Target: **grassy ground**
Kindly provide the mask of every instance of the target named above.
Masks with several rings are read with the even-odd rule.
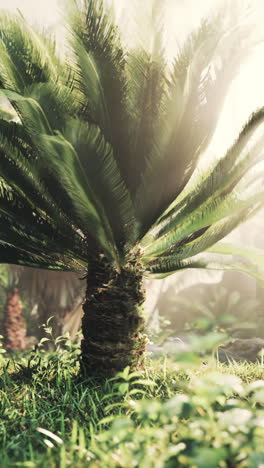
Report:
[[[145,373],[129,373],[129,368],[114,379],[101,382],[97,380],[79,378],[78,347],[67,340],[62,343],[59,339],[54,353],[48,353],[41,349],[26,356],[0,356],[1,369],[0,374],[0,466],[4,468],[12,467],[75,467],[110,468],[114,467],[171,468],[180,466],[209,468],[226,467],[264,467],[264,363],[253,365],[235,365],[225,366],[210,358],[205,361],[191,353],[172,359],[149,360]]]

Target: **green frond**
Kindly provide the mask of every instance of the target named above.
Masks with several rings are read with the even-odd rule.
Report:
[[[261,203],[256,195],[257,199],[249,200],[245,207],[234,213],[214,223],[206,228],[196,232],[192,235],[186,238],[184,242],[174,245],[172,245],[160,255],[155,258],[155,254],[153,257],[144,256],[146,262],[154,266],[158,265],[159,263],[164,266],[166,264],[169,269],[171,269],[171,263],[178,262],[184,259],[189,259],[208,249],[221,240],[243,222],[250,218],[254,214],[263,206],[264,194],[262,191],[261,198]]]
[[[115,157],[121,169],[122,175],[127,183],[127,171],[125,155],[129,158],[129,125],[126,104],[126,96],[127,84],[125,72],[125,53],[121,44],[118,29],[112,20],[111,13],[102,0],[81,0],[81,2],[73,2],[74,7],[71,15],[70,26],[72,33],[72,46],[76,61],[75,74],[76,89],[82,93],[81,101],[83,105],[80,115],[85,120],[98,125],[107,141],[112,145]]]
[[[249,248],[224,242],[215,244],[212,248],[207,250],[202,254],[198,255],[192,259],[180,261],[175,259],[166,265],[165,263],[148,267],[148,271],[150,275],[156,278],[164,278],[183,269],[201,269],[235,271],[240,271],[252,277],[257,280],[260,286],[264,287],[264,255],[263,250],[254,248]],[[231,256],[236,256],[235,261]]]
[[[192,262],[194,257],[206,250],[207,250],[222,239],[241,223],[254,215],[262,206],[259,202],[259,200],[250,200],[246,207],[230,216],[226,217],[210,226],[206,229],[202,230],[192,237],[185,239],[186,243],[180,243],[174,247],[172,246],[160,256],[155,257],[155,255],[151,256],[144,255],[143,260],[148,266],[148,270],[155,271],[159,271],[162,273],[175,271],[175,266],[184,260],[188,262]],[[263,205],[263,191],[260,197]]]
[[[66,79],[56,83],[52,82],[46,83],[38,83],[26,88],[24,96],[28,96],[36,101],[42,109],[53,131],[60,131],[62,132],[67,124],[69,118],[74,117],[78,111],[78,104],[76,101],[76,96],[71,86],[67,84],[67,79]]]
[[[36,83],[55,81],[58,79],[58,69],[59,63],[55,53],[55,45],[54,41],[48,39],[46,35],[42,35],[33,30],[21,15],[10,14],[1,12],[0,25],[0,54],[1,58],[0,67],[0,87],[19,92],[23,92],[26,87]]]
[[[47,164],[49,175],[55,181],[60,181],[54,189],[60,194],[60,199],[63,209],[71,213],[71,217],[84,234],[87,230],[98,242],[111,260],[119,264],[118,255],[111,228],[103,207],[93,191],[89,182],[87,175],[84,171],[77,154],[71,144],[60,134],[56,136],[43,135],[37,142],[40,156],[43,163]]]
[[[88,53],[84,45],[78,37],[73,43],[76,63],[75,78],[76,84],[79,94],[78,99],[79,97],[79,106],[81,114],[85,114],[85,118],[89,123],[93,123],[99,126],[106,138],[110,141],[111,136],[110,133],[110,118],[104,93],[103,84],[101,81],[100,75],[97,64],[93,58],[91,53]]]
[[[162,152],[162,145],[159,140],[160,125],[163,121],[165,111],[162,105],[165,93],[166,77],[164,72],[165,68],[165,63],[163,57],[156,54],[153,56],[140,50],[132,52],[128,57],[127,62],[127,73],[129,86],[128,91],[128,107],[131,118],[131,141],[131,149],[134,156],[129,169],[135,178],[134,182],[140,180],[149,164],[151,164],[151,157],[154,153],[157,158]]]
[[[27,133],[31,134],[43,133],[52,134],[52,129],[43,110],[37,101],[30,96],[26,96],[10,90],[0,89],[0,96],[3,96],[8,99],[10,104],[15,106],[18,115]]]
[[[10,91],[1,91],[13,102],[15,102],[21,121],[27,132],[31,135],[33,148],[35,152],[36,156],[34,163],[35,170],[37,174],[37,178],[44,181],[43,194],[47,188],[52,197],[55,201],[60,192],[60,202],[66,215],[70,212],[72,221],[84,232],[88,229],[92,236],[99,240],[99,242],[110,258],[114,256],[117,261],[117,255],[111,229],[108,221],[104,213],[104,209],[96,199],[88,181],[87,176],[83,170],[78,156],[71,144],[60,134],[54,135],[47,117],[38,102],[32,98],[27,98]],[[23,161],[23,163],[18,165],[20,170],[24,170],[27,180],[32,166],[31,161]],[[31,182],[37,186],[33,176],[31,177]],[[108,249],[112,243],[112,250]],[[57,182],[54,186],[54,178]],[[25,170],[26,164],[29,167]]]
[[[138,43],[128,52],[126,60],[127,94],[126,104],[130,118],[130,147],[132,158],[127,160],[130,177],[130,184],[132,192],[135,196],[135,202],[138,211],[141,215],[142,229],[147,224],[148,210],[146,198],[148,194],[145,183],[146,173],[153,169],[153,165],[163,157],[163,132],[165,109],[163,104],[166,98],[167,76],[167,67],[164,46],[165,42],[164,35],[163,13],[164,3],[160,0],[154,0],[142,8],[142,16],[137,15],[134,19],[136,27],[134,32]],[[144,16],[144,10],[147,10],[148,14]],[[143,29],[145,33],[140,41]]]
[[[249,28],[243,24],[236,28],[233,27],[232,21],[224,21],[229,12],[225,13],[202,22],[197,32],[193,34],[179,52],[167,89],[167,101],[163,104],[167,111],[164,119],[169,123],[169,127],[163,131],[163,136],[166,135],[166,144],[163,148],[163,157],[158,164],[153,166],[154,170],[146,178],[146,186],[156,208],[158,200],[159,217],[163,210],[180,195],[193,173],[200,155],[208,145],[216,127],[219,115],[229,86],[241,63],[245,59],[253,41],[248,34],[246,46],[241,50],[241,36],[245,40],[246,33],[249,33]]]
[[[54,40],[48,37],[47,33],[36,32],[26,21],[21,15],[7,14],[2,13],[0,20],[0,49],[1,53],[0,72],[0,87],[4,89],[22,94],[25,97],[30,97],[37,100],[48,115],[53,128],[60,130],[68,113],[72,113],[76,111],[75,95],[73,97],[71,72],[69,66],[61,61],[56,54],[56,49]]]
[[[72,232],[72,239],[69,238],[68,233],[62,226],[58,219],[52,220],[42,211],[35,207],[23,197],[9,186],[4,179],[0,178],[0,226],[1,252],[4,257],[1,257],[1,262],[5,258],[7,262],[16,263],[14,257],[16,250],[19,250],[18,258],[22,259],[21,254],[22,251],[24,260],[27,255],[31,257],[35,256],[40,258],[52,267],[52,258],[57,259],[56,264],[60,258],[60,270],[63,264],[69,270],[74,263],[77,268],[78,265],[85,265],[87,261],[88,250],[85,239],[81,238],[80,234],[76,232]],[[9,259],[5,256],[12,251],[12,255]],[[3,248],[8,246],[8,249]]]
[[[221,258],[209,258],[205,255],[198,260],[186,262],[179,263],[175,262],[174,267],[174,271],[163,269],[158,267],[154,269],[149,272],[150,276],[157,279],[163,279],[184,269],[204,269],[209,270],[232,271],[236,271],[244,273],[254,278],[258,282],[261,287],[264,287],[264,270],[260,271],[253,263],[246,263],[242,261],[232,261],[224,260]]]
[[[89,250],[86,245],[86,241],[82,238],[78,232],[72,232],[72,239],[69,239],[68,232],[65,232],[61,223],[57,219],[57,223],[52,220],[44,213],[34,207],[13,190],[3,180],[1,181],[0,202],[0,218],[1,224],[0,231],[2,240],[13,245],[18,245],[22,248],[23,247],[36,252],[41,251],[50,255],[54,252],[70,258],[74,258],[85,261]]]
[[[243,198],[243,179],[250,169],[255,166],[262,157],[263,137],[262,131],[258,136],[257,132],[263,123],[264,114],[262,109],[254,113],[242,131],[239,137],[224,158],[220,159],[208,175],[200,174],[198,179],[189,193],[187,192],[184,198],[175,201],[157,223],[157,227],[154,235],[152,245],[146,249],[146,253],[151,255],[154,252],[158,253],[169,247],[173,243],[183,240],[184,236],[210,225],[220,217],[228,214],[228,210],[235,210],[240,208],[239,196]],[[256,177],[254,174],[253,181]],[[194,220],[198,220],[198,224]],[[243,209],[243,202],[241,205]]]
[[[70,141],[79,157],[80,163],[88,179],[93,191],[103,207],[112,229],[116,244],[122,252],[123,246],[127,250],[134,244],[138,236],[137,229],[138,223],[130,194],[121,175],[119,168],[113,154],[113,150],[110,144],[104,138],[100,130],[97,126],[76,119],[74,120],[69,120],[65,130],[65,137]]]
[[[1,119],[0,117],[0,147],[5,142],[12,142],[12,145],[18,149],[24,156],[28,155],[29,148],[30,142],[30,138],[26,132],[23,126],[18,123],[11,120]]]
[[[48,192],[46,187],[38,170],[38,161],[31,146],[29,147],[25,146],[27,142],[24,138],[25,128],[18,124],[12,122],[6,123],[1,122],[0,135],[0,154],[1,152],[0,164],[1,176],[6,182],[19,196],[33,207],[35,206],[40,210],[46,213],[51,219],[60,221],[64,227],[69,229],[70,223],[63,220],[59,208]]]
[[[227,92],[242,63],[246,60],[255,43],[253,25],[244,22],[245,8],[224,8],[210,19],[202,20],[200,27],[196,32],[190,35],[175,61],[171,82],[173,86],[180,87],[186,98],[182,106],[181,121],[179,129],[180,138],[187,123],[192,122],[188,129],[188,137],[183,143],[186,147],[183,152],[191,155],[196,153],[196,157],[206,149],[214,133]],[[177,135],[177,144],[179,140]]]
[[[159,208],[159,197],[153,197],[152,187],[149,183],[150,177],[153,181],[153,173],[160,167],[162,160],[164,163],[164,136],[167,125],[165,121],[166,110],[165,105],[167,80],[166,77],[164,58],[156,53],[154,57],[142,51],[138,53],[134,52],[128,59],[128,80],[129,84],[128,101],[128,106],[131,117],[131,147],[133,158],[128,163],[128,171],[130,175],[130,185],[135,196],[135,205],[141,221],[141,235],[142,237],[156,218]]]
[[[243,220],[243,215],[247,209],[258,206],[264,202],[264,192],[263,189],[258,194],[249,196],[243,200],[242,195],[238,193],[233,193],[230,195],[202,205],[202,207],[198,209],[183,223],[179,225],[177,229],[172,230],[161,240],[158,243],[153,241],[151,247],[146,247],[145,252],[145,256],[154,256],[167,255],[171,252],[176,251],[179,247],[179,252],[190,244],[193,246],[195,241],[196,244],[206,237],[208,239],[209,234],[221,220],[229,219],[231,220],[234,214],[239,219],[239,215]],[[226,234],[225,229],[221,235],[223,238]]]
[[[17,232],[13,240],[13,245],[20,245],[28,241],[29,250],[34,244],[34,239],[41,241],[44,230],[44,244],[38,244],[38,248],[44,251],[44,246],[48,236],[55,237],[55,243],[47,242],[55,252],[64,249],[64,254],[72,245],[73,251],[72,255],[78,255],[81,240],[84,234],[79,235],[80,225],[78,214],[81,210],[81,206],[79,202],[80,190],[78,185],[73,192],[73,184],[70,183],[70,190],[74,195],[74,204],[70,196],[65,190],[64,181],[59,174],[54,186],[54,167],[47,169],[45,157],[47,146],[47,142],[44,137],[39,135],[38,145],[46,146],[41,160],[39,152],[37,159],[32,156],[24,155],[19,149],[18,145],[13,144],[2,137],[0,165],[1,175],[13,191],[13,195],[19,203],[6,204],[6,199],[0,200],[0,211],[4,209],[4,213],[10,217],[2,223],[4,230],[0,236],[10,240],[9,222]],[[19,208],[23,214],[20,227],[15,228],[15,224],[20,217],[15,213]],[[85,197],[82,216],[90,209]],[[94,250],[95,240],[89,240],[90,253]],[[87,224],[82,220],[81,226],[88,230]],[[67,173],[59,162],[62,175]],[[82,253],[83,260],[87,259],[87,254]],[[97,225],[102,229],[100,223],[97,218]],[[56,157],[61,157],[57,150]],[[74,177],[73,171],[69,177]],[[49,228],[47,233],[44,226]],[[65,237],[69,240],[65,244]],[[60,179],[61,186],[57,185]],[[61,235],[56,235],[59,230]],[[65,157],[67,156],[63,147]],[[28,225],[24,225],[27,220]],[[64,201],[62,198],[64,193]],[[63,200],[63,208],[61,205]]]
[[[196,105],[195,100],[200,101],[200,95],[199,84],[202,79],[202,74],[205,66],[209,64],[213,57],[217,41],[212,40],[212,32],[215,28],[215,19],[210,23],[206,22],[206,28],[203,23],[196,33],[188,40],[183,49],[179,51],[172,75],[167,77],[164,98],[162,104],[164,111],[162,122],[159,129],[159,133],[154,136],[163,142],[158,149],[157,155],[153,153],[151,163],[143,177],[144,183],[143,190],[139,188],[139,198],[147,199],[147,217],[150,221],[148,228],[154,223],[170,202],[178,196],[189,179],[196,165],[201,141],[194,140],[190,137],[191,127],[195,125],[195,121],[193,113]]]
[[[20,248],[8,245],[7,243],[3,244],[0,241],[0,262],[6,264],[11,264],[45,269],[63,271],[69,271],[84,272],[86,264],[79,263],[76,261],[72,261],[66,260],[60,256],[61,257],[56,257],[54,254],[49,257],[40,253],[36,255],[28,252],[28,248],[25,252]]]

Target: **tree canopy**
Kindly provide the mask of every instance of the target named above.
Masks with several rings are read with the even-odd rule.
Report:
[[[120,270],[134,253],[139,254],[147,273],[162,277],[184,268],[226,268],[218,254],[230,254],[235,251],[229,246],[223,246],[218,242],[244,220],[253,215],[263,204],[264,193],[262,171],[258,169],[262,161],[264,132],[259,130],[263,124],[264,108],[257,110],[249,119],[231,148],[208,171],[199,172],[199,159],[210,143],[230,84],[254,42],[249,25],[222,12],[202,21],[200,27],[189,36],[183,46],[176,51],[173,66],[167,67],[161,28],[156,28],[152,51],[145,50],[143,45],[131,50],[127,48],[103,0],[70,1],[68,52],[62,59],[57,52],[54,40],[45,33],[37,31],[20,15],[0,14],[0,93],[7,104],[0,112],[0,262],[68,271],[81,271],[101,251],[115,268]],[[258,252],[240,249],[234,253],[253,259],[255,265],[239,262],[226,267],[242,269],[261,280],[264,263]]]

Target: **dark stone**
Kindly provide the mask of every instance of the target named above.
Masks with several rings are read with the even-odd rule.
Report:
[[[218,352],[218,358],[220,362],[239,361],[256,362],[261,360],[261,356],[258,355],[263,348],[264,351],[264,340],[260,338],[250,338],[248,339],[238,339],[230,341],[223,345],[219,347]]]

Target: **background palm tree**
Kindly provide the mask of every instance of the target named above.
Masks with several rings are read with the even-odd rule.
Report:
[[[251,257],[260,268],[242,261],[232,265],[223,263],[217,252],[228,255],[234,251],[230,245],[224,246],[217,243],[242,221],[253,215],[263,202],[263,184],[258,166],[262,156],[263,132],[257,132],[263,121],[264,112],[261,108],[251,117],[227,154],[201,173],[195,170],[199,156],[205,151],[213,135],[228,87],[252,44],[249,27],[241,20],[234,26],[227,12],[202,22],[200,28],[192,34],[178,52],[171,68],[165,65],[157,1],[154,10],[153,50],[149,52],[142,47],[129,51],[122,45],[118,30],[102,1],[72,1],[70,10],[70,54],[64,61],[57,57],[55,45],[49,38],[35,31],[20,17],[2,16],[0,24],[0,78],[1,94],[9,101],[12,117],[3,116],[0,122],[0,196],[0,257],[2,262],[65,271],[86,272],[87,287],[83,321],[82,364],[88,373],[111,374],[127,365],[135,367],[143,363],[146,342],[143,308],[145,297],[142,282],[143,274],[161,277],[186,268],[236,268],[251,273],[261,280],[263,264],[257,251],[235,249],[236,255]]]
[[[26,323],[23,311],[22,303],[20,297],[18,285],[18,276],[16,271],[12,271],[8,265],[0,265],[0,304],[1,320],[3,339],[3,345],[8,349],[12,351],[20,351],[25,349],[27,345],[26,334]]]
[[[0,265],[0,328],[8,341],[7,337],[11,334],[20,336],[22,333],[24,337],[23,349],[30,345],[31,341],[34,345],[33,339],[39,340],[46,335],[45,331],[42,325],[47,323],[48,319],[53,318],[51,323],[53,337],[56,338],[68,330],[73,339],[80,326],[80,322],[82,314],[82,305],[85,294],[85,284],[78,273],[72,272],[60,272],[20,266],[20,265]],[[16,297],[15,301],[17,305],[16,310],[13,315],[17,317],[16,326],[12,326],[13,331],[9,332],[9,324],[13,321],[8,317],[13,310],[9,305],[13,300],[13,295]],[[23,311],[20,304],[23,303]]]
[[[11,265],[11,271],[17,275],[18,279],[17,285],[21,293],[23,299],[25,298],[28,307],[31,311],[28,334],[33,335],[39,340],[46,334],[41,324],[46,324],[49,318],[53,317],[51,323],[53,336],[56,337],[63,335],[65,317],[81,305],[85,296],[85,284],[81,279],[80,274],[73,272],[61,272]]]

